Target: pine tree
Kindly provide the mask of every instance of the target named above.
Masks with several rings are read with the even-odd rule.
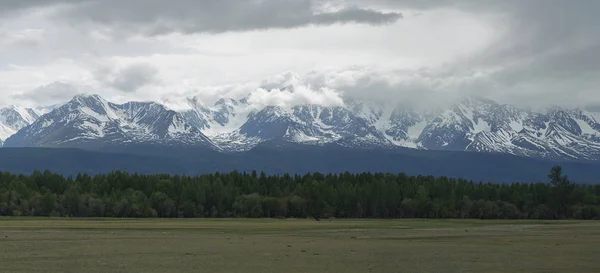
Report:
[[[566,218],[569,198],[573,189],[573,186],[566,175],[562,175],[562,166],[554,166],[548,176],[552,190],[550,199],[555,209],[556,217],[560,219],[561,218]]]

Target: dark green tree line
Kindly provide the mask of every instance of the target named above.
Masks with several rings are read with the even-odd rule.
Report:
[[[247,173],[233,172],[224,174],[218,173],[197,176],[157,175],[131,174],[119,171],[93,176],[82,174],[72,177],[66,177],[46,171],[24,176],[0,172],[0,216],[122,217],[161,217],[170,218],[219,217],[282,218],[295,217],[300,218],[311,217],[318,220],[324,218],[464,218],[491,219],[600,219],[600,185],[580,185],[571,183],[558,165],[550,171],[548,182],[501,184],[488,183],[440,177],[377,173],[343,174],[268,175],[255,172]]]

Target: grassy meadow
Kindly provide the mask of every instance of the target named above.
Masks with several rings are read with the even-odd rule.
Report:
[[[266,219],[86,219],[17,218],[0,218],[0,272],[342,272],[346,273],[355,272],[600,272],[600,221],[494,221],[468,220],[329,220],[319,221],[300,219],[274,220]]]

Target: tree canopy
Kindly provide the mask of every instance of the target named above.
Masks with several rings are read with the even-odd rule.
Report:
[[[325,218],[464,218],[491,219],[600,219],[600,185],[578,185],[570,182],[567,176],[562,174],[562,167],[556,166],[550,172],[547,182],[496,184],[441,177],[383,173],[335,174],[310,173],[302,175],[268,175],[254,171],[250,173],[216,173],[197,176],[159,175],[143,175],[118,171],[94,176],[80,174],[75,177],[66,177],[47,171],[23,175],[0,173],[0,216],[122,217],[163,217],[167,218],[184,217],[241,217],[300,218],[311,217],[318,220]]]

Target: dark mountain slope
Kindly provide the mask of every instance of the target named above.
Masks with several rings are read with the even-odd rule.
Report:
[[[164,149],[160,150],[131,146],[118,152],[97,152],[72,149],[16,148],[0,149],[0,170],[21,173],[30,173],[35,170],[49,170],[69,175],[81,172],[94,173],[103,173],[115,170],[144,173],[162,173],[194,175],[204,173],[257,170],[269,173],[293,173],[322,172],[327,173],[356,172],[378,172],[405,173],[409,175],[427,175],[459,177],[480,181],[499,182],[535,182],[548,180],[546,175],[553,165],[561,165],[572,181],[582,183],[600,183],[600,164],[594,162],[578,161],[552,161],[490,153],[440,151],[430,151],[406,149],[384,150],[354,150],[334,145],[322,146],[299,145],[286,142],[266,143],[244,153],[226,154],[208,151],[207,149]]]

